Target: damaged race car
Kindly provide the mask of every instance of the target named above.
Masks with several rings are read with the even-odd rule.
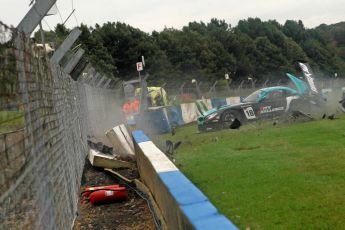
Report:
[[[311,119],[325,116],[325,100],[322,96],[321,92],[318,90],[314,81],[313,74],[308,64],[299,62],[299,65],[303,72],[306,82],[299,79],[291,74],[287,73],[287,76],[295,86],[294,88],[282,86],[270,87],[257,90],[244,99],[242,103],[231,105],[226,105],[203,112],[199,111],[202,115],[197,120],[199,132],[211,131],[224,128],[237,129],[243,124],[263,119],[270,119],[281,116],[285,116],[298,117],[298,116],[307,117]]]

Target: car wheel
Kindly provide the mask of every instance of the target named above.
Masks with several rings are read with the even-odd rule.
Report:
[[[226,127],[227,128],[234,129],[238,129],[241,125],[241,121],[240,123],[239,117],[235,112],[231,111],[226,111],[221,115],[221,119],[222,125]]]

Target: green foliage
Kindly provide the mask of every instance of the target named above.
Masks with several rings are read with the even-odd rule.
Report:
[[[20,129],[24,127],[24,113],[21,111],[10,111],[0,110],[0,133],[4,133],[14,131]]]
[[[4,44],[0,44],[0,103],[7,97],[13,97],[13,96],[16,92],[16,90],[18,86],[18,82],[16,66],[16,61],[14,53],[12,48],[13,46],[13,41],[11,40]]]
[[[287,20],[284,25],[282,29],[283,33],[287,36],[291,38],[298,43],[303,42],[301,41],[305,40],[305,29],[303,24],[302,21],[298,21],[298,22],[290,20]]]
[[[55,31],[44,31],[45,42],[47,43],[51,43],[53,46],[54,47],[59,47],[70,32],[70,30],[65,27],[65,26],[61,24],[57,24],[54,30]],[[34,34],[33,40],[37,43],[42,43],[41,34],[40,30],[37,30]]]
[[[297,59],[308,61],[317,72],[329,77],[337,72],[339,77],[345,77],[345,23],[340,23],[328,26],[323,24],[316,28],[310,29],[305,28],[302,21],[287,20],[283,26],[274,20],[262,21],[258,18],[250,18],[240,21],[236,27],[232,27],[223,20],[213,18],[208,23],[200,22],[191,22],[180,30],[167,28],[160,32],[155,31],[149,34],[120,22],[110,22],[92,27],[81,25],[82,34],[79,41],[87,52],[94,67],[100,72],[110,77],[115,77],[126,80],[138,76],[134,65],[144,55],[146,62],[145,71],[150,74],[149,82],[160,84],[164,82],[171,84],[179,84],[184,81],[196,78],[202,81],[212,81],[222,79],[225,73],[230,73],[234,80],[246,79],[250,75],[259,80],[265,79],[269,76],[275,78],[279,78],[287,71],[299,74],[296,63]],[[69,31],[61,25],[57,25],[54,32],[48,32],[47,37],[51,38],[51,33],[55,33],[55,39],[65,37]]]

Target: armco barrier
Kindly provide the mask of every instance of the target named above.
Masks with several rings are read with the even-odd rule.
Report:
[[[142,180],[150,190],[155,200],[161,211],[169,229],[203,229],[207,230],[226,229],[238,229],[235,225],[225,217],[219,213],[217,209],[211,204],[206,196],[184,176],[172,162],[168,159],[166,155],[157,148],[154,144],[141,130],[131,132],[134,139],[137,163],[140,175]]]

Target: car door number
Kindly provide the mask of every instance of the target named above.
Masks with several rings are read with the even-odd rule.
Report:
[[[245,107],[247,108],[243,108],[244,113],[247,119],[254,119],[256,118],[255,113],[252,107]]]

